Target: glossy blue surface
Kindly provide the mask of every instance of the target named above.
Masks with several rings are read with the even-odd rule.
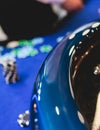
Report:
[[[81,130],[87,130],[87,128],[85,124],[84,118],[79,111],[78,106],[77,108],[76,102],[74,98],[73,91],[71,86],[70,75],[70,68],[72,60],[73,54],[75,53],[77,46],[87,39],[90,40],[92,35],[95,35],[95,33],[99,28],[100,30],[100,22],[96,21],[92,23],[90,23],[81,27],[75,31],[67,37],[64,38],[53,50],[48,56],[44,62],[38,74],[37,78],[35,82],[32,98],[31,105],[31,111],[30,109],[31,115],[31,130]]]

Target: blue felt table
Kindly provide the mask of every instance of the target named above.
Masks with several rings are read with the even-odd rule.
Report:
[[[2,73],[2,67],[0,67],[0,130],[21,130],[25,129],[26,130],[30,130],[30,127],[24,128],[22,128],[18,125],[17,120],[18,116],[20,113],[24,113],[25,110],[29,110],[30,106],[31,94],[32,94],[33,86],[35,80],[38,72],[44,60],[48,54],[51,49],[60,42],[60,40],[70,32],[71,32],[77,28],[78,27],[82,25],[100,18],[100,0],[88,0],[85,5],[85,6],[81,11],[76,13],[69,19],[63,27],[53,34],[51,35],[47,35],[43,37],[37,37],[29,41],[28,42],[26,38],[26,41],[19,41],[19,45],[15,48],[11,49],[3,48],[5,47],[0,47],[0,52],[1,58],[4,57],[15,57],[16,59],[17,69],[20,79],[17,83],[13,84],[6,84]]]

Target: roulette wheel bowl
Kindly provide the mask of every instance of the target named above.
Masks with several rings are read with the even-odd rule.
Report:
[[[68,36],[67,36],[52,50],[43,63],[37,76],[32,93],[30,109],[30,124],[31,130],[62,130],[66,129],[71,130],[98,130],[99,126],[97,122],[98,117],[96,113],[98,113],[97,107],[100,87],[100,56],[99,58],[100,52],[100,24],[99,20],[98,20],[87,24],[77,29]]]

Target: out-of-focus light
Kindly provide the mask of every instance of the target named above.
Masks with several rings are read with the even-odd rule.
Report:
[[[56,105],[55,110],[58,116],[59,114],[60,116],[60,112],[58,107]]]

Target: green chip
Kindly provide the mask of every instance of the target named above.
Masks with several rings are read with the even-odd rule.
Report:
[[[20,46],[32,46],[33,44],[31,40],[20,40],[19,43]]]
[[[20,49],[15,49],[11,52],[13,53],[17,56],[20,51]]]
[[[29,54],[29,56],[36,56],[34,55],[38,54],[38,50],[37,49],[33,49]]]
[[[44,45],[40,47],[40,51],[45,53],[46,52],[50,52],[52,50],[52,46],[50,45]]]

